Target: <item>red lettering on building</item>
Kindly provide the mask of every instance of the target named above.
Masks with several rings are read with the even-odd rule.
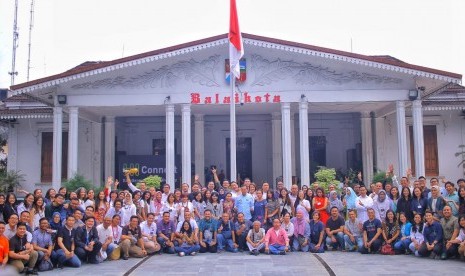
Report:
[[[254,93],[244,92],[243,94],[235,93],[234,98],[234,102],[238,104],[241,102],[241,96],[243,103],[269,103],[271,102],[276,103],[280,103],[281,101],[280,95],[273,94],[267,93],[263,94],[259,93]],[[221,93],[210,94],[210,96],[202,96],[201,93],[193,92],[191,95],[191,104],[231,104],[231,98],[228,93],[223,96]]]
[[[199,104],[200,102],[200,93],[191,93],[191,104]]]

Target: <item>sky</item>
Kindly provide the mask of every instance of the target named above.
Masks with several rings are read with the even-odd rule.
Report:
[[[242,32],[369,55],[390,55],[406,62],[465,75],[465,0],[311,0],[237,0],[240,27]],[[225,33],[229,31],[229,0],[50,0],[36,0],[32,36],[30,80],[36,79],[65,71],[86,61],[101,61],[110,60]],[[12,55],[14,0],[0,0],[0,88],[9,87]],[[16,84],[26,81],[27,71],[30,6],[32,0],[18,0],[19,45],[16,60]]]

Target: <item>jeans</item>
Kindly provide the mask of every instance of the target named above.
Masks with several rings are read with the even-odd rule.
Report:
[[[106,251],[108,258],[112,253],[118,246],[116,244],[112,243],[110,243],[107,247]]]
[[[395,251],[401,251],[408,250],[411,242],[412,241],[408,238],[403,240],[398,240],[398,241],[394,243],[393,247]]]
[[[445,253],[447,258],[453,257],[458,255],[458,252],[459,244],[453,244],[448,248],[450,249],[446,249],[446,242],[444,242],[443,249],[443,253]]]
[[[67,258],[64,251],[61,249],[60,249],[56,251],[57,260],[58,264],[64,265],[77,268],[81,266],[81,262],[76,254],[74,254],[71,258]]]
[[[187,255],[191,254],[193,252],[198,252],[200,250],[200,246],[197,244],[187,247],[181,247],[177,246],[176,245],[175,250],[177,253],[182,252],[184,252],[186,256]]]
[[[418,254],[422,257],[428,257],[433,251],[436,255],[440,256],[442,252],[443,247],[442,243],[437,243],[431,251],[427,249],[426,242],[423,242],[420,247],[418,251]]]
[[[344,247],[344,234],[341,232],[336,233],[338,234],[332,235],[335,237],[336,241],[337,242],[333,242],[331,238],[332,237],[326,236],[326,244],[327,246],[331,246],[333,249],[337,249],[338,248],[343,249]]]
[[[317,250],[316,248],[316,244],[314,243],[310,243],[309,246],[309,252],[314,253],[324,253],[324,244],[323,242]]]
[[[97,263],[97,262],[96,258],[98,253],[99,253],[102,246],[103,245],[99,242],[96,242],[93,247],[93,250],[91,251],[85,250],[85,248],[81,247],[76,247],[75,250],[76,255],[83,261],[87,261],[90,263]]]
[[[224,238],[223,234],[218,234],[217,236],[218,246],[218,250],[220,250],[227,249],[225,250],[234,253],[238,252],[238,248],[235,248],[234,245],[232,238],[228,239]]]
[[[308,252],[309,248],[309,241],[307,238],[307,243],[306,245],[302,247],[299,243],[298,239],[296,237],[293,241],[292,246],[294,251],[297,251]]]
[[[355,245],[359,249],[363,247],[363,238],[359,236],[354,236],[355,243],[354,241],[353,243],[348,235],[344,235],[345,247],[347,250],[351,251],[355,249]]]
[[[171,247],[166,244],[166,240],[165,239],[161,237],[157,237],[157,240],[161,247],[161,249],[164,253],[173,254],[175,253],[175,250],[174,245],[174,243],[172,247]]]
[[[39,264],[42,260],[44,258],[45,254],[43,251],[37,251],[38,255],[37,264]],[[56,252],[52,250],[51,252],[51,256],[49,258],[52,262],[53,263],[55,262],[56,258]]]
[[[369,249],[364,247],[364,244],[360,249],[359,247],[359,252],[362,254],[377,253],[380,249],[382,245],[382,241],[381,239],[377,239],[373,241]]]
[[[236,241],[239,247],[237,248],[240,250],[247,250],[246,238],[248,233],[248,230],[244,230],[241,235],[237,235],[236,233]]]
[[[213,245],[209,245],[211,244],[211,242],[209,243],[205,241],[203,242],[205,242],[205,246],[204,248],[201,244],[200,247],[199,253],[204,253],[208,252],[213,253],[217,253],[217,244]]]
[[[270,244],[269,247],[269,253],[275,255],[279,255],[282,251],[283,253],[285,249],[285,245],[274,244]]]

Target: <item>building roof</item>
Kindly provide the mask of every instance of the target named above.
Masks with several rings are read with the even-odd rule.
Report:
[[[194,41],[156,50],[130,56],[109,61],[91,61],[85,62],[71,69],[61,73],[42,78],[19,84],[11,86],[12,91],[43,83],[59,79],[94,70],[99,69],[148,57],[167,53],[185,48],[216,41],[223,39],[227,39],[228,34],[219,35]],[[373,56],[358,54],[306,44],[266,37],[243,33],[243,38],[284,45],[285,46],[293,47],[335,55],[388,65],[435,74],[462,80],[462,75],[455,73],[439,70],[407,63],[393,57],[385,55],[379,55]]]
[[[38,108],[16,109],[0,109],[0,119],[9,119],[30,118],[48,118],[53,116],[53,109],[49,107],[45,108]]]
[[[6,99],[2,101],[6,103],[11,102],[35,102],[37,101],[33,99],[27,94],[17,94],[19,95],[15,95],[7,98]]]

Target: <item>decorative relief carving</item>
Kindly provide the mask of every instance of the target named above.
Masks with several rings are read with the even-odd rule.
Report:
[[[215,75],[220,68],[218,68],[220,55],[214,55],[200,62],[193,59],[186,61],[181,61],[171,65],[166,65],[142,74],[134,76],[120,76],[113,78],[109,78],[73,85],[71,89],[94,89],[105,88],[109,89],[117,87],[130,88],[165,88],[174,86],[179,80],[186,80],[203,86],[212,87],[219,87],[220,85],[216,80]]]
[[[252,55],[251,70],[255,76],[250,86],[265,86],[275,82],[289,78],[294,79],[299,84],[303,85],[326,84],[335,84],[339,85],[351,82],[366,83],[371,82],[379,84],[384,84],[393,83],[397,84],[402,82],[402,79],[376,75],[375,74],[361,73],[356,71],[352,71],[345,73],[340,73],[327,67],[313,65],[309,63],[300,63],[292,61],[284,61],[280,59],[272,61],[265,59],[258,55]]]

